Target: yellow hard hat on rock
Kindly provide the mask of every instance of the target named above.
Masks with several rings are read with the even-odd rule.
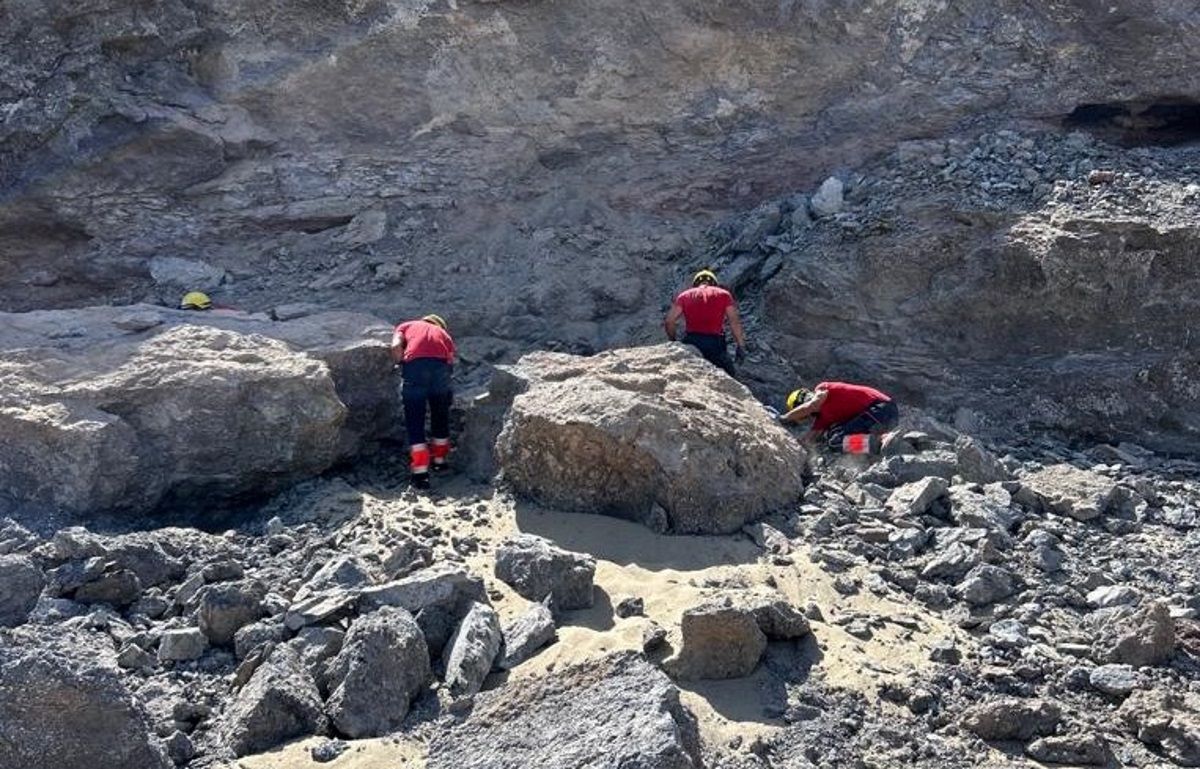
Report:
[[[446,321],[440,316],[436,314],[430,314],[423,317],[422,320],[436,325],[440,327],[444,330],[448,330]]]
[[[188,292],[182,299],[180,303],[180,308],[186,310],[206,310],[211,308],[212,304],[210,297],[201,292]]]

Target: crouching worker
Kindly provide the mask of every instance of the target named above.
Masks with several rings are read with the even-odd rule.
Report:
[[[821,382],[810,391],[803,388],[793,391],[787,398],[787,412],[779,417],[782,422],[798,423],[811,416],[815,418],[805,442],[823,440],[832,451],[853,454],[879,454],[890,436],[884,434],[895,429],[899,420],[899,409],[889,395],[868,386],[839,382]]]
[[[452,399],[451,374],[456,352],[455,345],[448,332],[446,323],[440,316],[430,314],[421,319],[401,323],[394,331],[391,349],[392,359],[402,366],[402,396],[410,454],[411,486],[420,489],[429,488],[429,469],[445,469],[450,449],[449,422]],[[425,423],[427,407],[430,414],[430,439],[427,443]]]

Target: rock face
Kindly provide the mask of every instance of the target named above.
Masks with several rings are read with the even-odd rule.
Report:
[[[523,358],[520,367],[530,381],[525,392],[515,397],[505,426],[497,442],[497,455],[505,477],[518,491],[551,506],[585,512],[599,512],[642,521],[650,519],[656,505],[665,510],[670,530],[679,533],[728,533],[774,509],[795,502],[801,492],[805,454],[796,441],[772,420],[747,390],[680,344],[610,351],[591,358],[537,352]]]
[[[397,608],[385,607],[357,619],[347,633],[341,652],[330,662],[328,676],[330,695],[325,707],[335,728],[344,735],[355,738],[383,735],[398,727],[408,712],[411,701],[421,688],[427,685],[431,677],[429,653],[420,628],[408,612]]]
[[[145,714],[125,687],[111,644],[106,637],[55,629],[22,629],[0,639],[0,766],[28,769],[126,769],[133,767],[164,769],[172,765],[153,740]]]
[[[11,627],[23,624],[34,607],[46,583],[45,576],[29,556],[12,554],[0,556],[0,627]]]
[[[268,491],[322,470],[366,440],[367,423],[379,421],[386,432],[395,429],[395,420],[380,419],[396,404],[387,372],[360,361],[387,361],[384,343],[365,336],[372,324],[359,316],[357,324],[343,315],[281,323],[224,318],[211,325],[190,325],[195,316],[156,308],[96,308],[91,310],[0,315],[0,348],[21,352],[6,355],[0,373],[6,383],[0,404],[0,486],[13,501],[62,508],[75,513],[110,510],[145,512],[164,502],[205,503]],[[339,346],[330,338],[348,328],[361,336]],[[131,332],[121,326],[134,316],[148,318]],[[366,353],[352,354],[351,344],[366,348]]]
[[[635,654],[619,654],[563,670],[545,677],[514,682],[504,689],[479,695],[468,719],[435,735],[430,748],[429,769],[548,769],[552,767],[583,766],[610,769],[637,767],[644,769],[696,769],[701,766],[694,721],[679,701],[679,692],[663,674]]]
[[[557,610],[570,610],[590,607],[593,603],[593,583],[596,563],[590,557],[558,548],[543,538],[527,534],[520,534],[504,542],[497,552],[495,571],[497,577],[512,587],[522,596],[532,601],[542,601],[549,597],[551,605]]]

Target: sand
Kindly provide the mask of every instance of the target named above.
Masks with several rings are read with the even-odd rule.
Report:
[[[844,597],[833,588],[834,577],[813,562],[803,546],[791,554],[793,564],[775,565],[747,536],[662,536],[634,523],[603,516],[549,511],[496,494],[488,502],[492,524],[481,529],[455,514],[456,492],[479,494],[480,488],[456,484],[447,496],[427,506],[434,508],[431,521],[454,533],[479,537],[481,551],[467,560],[471,569],[484,576],[498,612],[506,619],[523,611],[529,603],[492,576],[492,550],[502,539],[516,531],[538,534],[566,549],[587,553],[597,560],[595,606],[566,614],[560,621],[558,641],[504,677],[494,675],[489,684],[535,676],[620,649],[640,649],[643,630],[651,620],[668,629],[668,642],[677,647],[681,613],[709,596],[739,586],[761,586],[773,579],[779,591],[799,607],[814,600],[829,621],[842,612],[863,612],[886,619],[910,617],[901,625],[889,621],[863,641],[828,621],[813,623],[814,638],[799,652],[810,667],[807,677],[787,682],[788,687],[803,686],[808,679],[874,696],[882,683],[928,665],[928,651],[935,641],[956,635],[956,631],[917,606],[863,592]],[[740,680],[685,683],[680,686],[684,703],[696,714],[704,741],[723,745],[736,736],[748,738],[780,728],[782,723],[769,715],[764,692],[772,683],[761,667],[754,675]],[[421,745],[387,740],[359,741],[337,761],[322,765],[339,769],[421,767]],[[306,754],[313,741],[305,741],[262,756],[242,760],[244,769],[299,769],[316,766]],[[612,608],[627,596],[643,597],[646,617],[616,618]],[[400,507],[388,512],[387,503],[374,498],[363,506],[380,515],[400,514]]]

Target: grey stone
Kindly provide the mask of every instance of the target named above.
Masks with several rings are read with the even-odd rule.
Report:
[[[162,634],[159,642],[158,653],[158,660],[163,661],[189,661],[197,659],[203,655],[208,646],[208,640],[198,628],[191,627],[166,630]]]
[[[16,554],[0,555],[0,627],[13,627],[24,623],[37,603],[38,599],[46,585],[46,577],[30,556]]]
[[[624,598],[618,602],[614,610],[615,615],[620,618],[626,618],[644,615],[644,600],[640,597],[634,596]]]
[[[117,607],[126,607],[138,599],[142,590],[142,585],[136,574],[126,569],[115,569],[107,572],[97,578],[82,585],[75,592],[73,599],[82,603],[104,603]]]
[[[970,571],[956,589],[961,598],[974,606],[986,606],[1009,597],[1017,591],[1018,587],[1016,579],[1011,572],[999,567],[984,563],[976,566]]]
[[[836,177],[829,177],[821,185],[810,201],[810,208],[813,215],[819,218],[825,218],[840,213],[844,205],[844,183]]]
[[[470,697],[478,693],[487,675],[492,669],[501,648],[503,638],[499,618],[495,610],[486,604],[476,603],[465,616],[446,647],[444,682],[452,697]]]
[[[955,580],[963,577],[981,561],[977,550],[961,542],[955,542],[934,554],[921,570],[921,576],[925,579],[946,579]]]
[[[749,391],[682,344],[667,344],[605,352],[589,358],[552,353],[533,353],[522,358],[519,367],[527,380],[526,390],[515,397],[496,445],[496,454],[506,479],[518,492],[556,508],[646,521],[656,504],[665,510],[674,533],[731,533],[768,512],[796,502],[802,492],[805,452],[786,430],[773,421]]]
[[[1200,766],[1200,695],[1158,690],[1143,690],[1135,692],[1126,699],[1117,712],[1117,721],[1139,740],[1162,754],[1177,765],[1186,766]]]
[[[134,643],[127,643],[121,649],[117,657],[117,665],[123,669],[150,670],[155,667],[155,658],[138,645]]]
[[[1023,648],[1032,644],[1032,640],[1029,635],[1029,631],[1025,624],[1016,619],[1008,618],[994,623],[989,627],[988,634],[989,641],[1000,648],[1013,649]]]
[[[295,652],[284,645],[275,648],[267,659],[260,664],[226,709],[216,727],[221,740],[236,756],[265,751],[291,739],[321,733],[326,727],[320,694],[311,676]]]
[[[680,626],[681,644],[678,655],[668,663],[673,676],[684,679],[727,679],[747,676],[754,670],[766,648],[767,640],[752,610],[727,602],[714,601],[684,610]]]
[[[1046,510],[1083,521],[1090,521],[1109,511],[1110,507],[1116,502],[1118,496],[1116,483],[1103,475],[1062,464],[1043,468],[1020,479],[1021,484],[1033,492]]]
[[[960,721],[964,729],[987,741],[1028,740],[1036,736],[1053,734],[1061,718],[1061,709],[1057,704],[1045,700],[1002,697],[971,707]]]
[[[150,723],[145,711],[126,688],[110,641],[106,637],[63,628],[26,625],[7,635],[0,645],[0,766],[27,769],[165,769],[171,765],[150,733]]]
[[[925,514],[936,500],[946,495],[949,487],[945,479],[937,477],[930,477],[899,487],[892,492],[887,501],[885,506],[894,516],[915,516]]]
[[[510,670],[535,655],[540,649],[554,641],[556,637],[556,627],[550,610],[544,603],[534,603],[524,612],[503,627],[503,653],[497,664],[501,669]]]
[[[1122,585],[1103,585],[1088,592],[1086,598],[1088,605],[1097,608],[1107,608],[1111,607],[1137,604],[1141,599],[1141,593],[1136,588]]]
[[[151,259],[149,266],[151,276],[155,283],[180,294],[180,298],[182,294],[191,291],[213,291],[225,280],[225,269],[194,260],[159,256]]]
[[[955,441],[955,449],[957,460],[957,473],[968,482],[984,484],[1011,480],[1013,476],[995,455],[982,446],[979,442],[969,436],[961,435]]]
[[[397,580],[365,588],[360,591],[361,608],[366,611],[386,606],[399,607],[413,613],[435,606],[452,606],[457,603],[485,600],[484,586],[480,578],[453,564],[437,564]]]
[[[285,626],[276,619],[254,622],[241,627],[234,633],[234,646],[235,654],[238,659],[244,659],[256,648],[268,642],[280,642],[286,640],[287,632]]]
[[[542,601],[549,596],[554,609],[563,611],[590,607],[593,603],[593,583],[596,562],[590,557],[558,548],[545,539],[530,534],[518,534],[504,542],[496,552],[495,576],[512,587],[521,596],[532,601]]]
[[[1175,624],[1165,603],[1155,602],[1126,615],[1105,621],[1100,629],[1099,637],[1093,642],[1093,655],[1099,662],[1125,664],[1140,667],[1157,665],[1166,662],[1174,653],[1176,641],[1176,631]]]
[[[1126,696],[1138,688],[1139,679],[1137,673],[1131,666],[1122,664],[1110,664],[1100,666],[1092,670],[1089,675],[1089,684],[1097,690],[1112,696]]]
[[[289,606],[284,618],[284,624],[289,630],[296,631],[306,626],[337,619],[349,614],[358,604],[360,597],[355,591],[334,590],[329,592],[312,595]]]
[[[329,663],[327,678],[330,694],[325,706],[331,721],[340,733],[353,738],[385,735],[397,728],[407,714],[413,698],[429,683],[431,676],[429,653],[422,633],[412,616],[402,608],[385,607],[356,619],[346,636],[341,652]]]
[[[479,695],[467,719],[434,734],[430,747],[428,769],[515,769],[519,767],[636,767],[640,769],[698,769],[702,764],[694,718],[680,705],[678,691],[663,674],[637,655],[626,653],[602,658],[540,677],[513,681],[501,689]]]
[[[266,612],[264,602],[266,587],[262,583],[251,581],[218,584],[205,587],[197,596],[199,606],[197,616],[200,629],[213,645],[227,646],[232,644],[239,629],[262,618]]]
[[[350,749],[350,745],[342,740],[324,740],[319,744],[311,748],[310,753],[312,760],[316,763],[327,763],[335,760],[348,750]]]
[[[195,755],[195,748],[189,736],[181,731],[175,731],[164,742],[165,749],[171,761],[177,766],[186,766]]]
[[[1026,752],[1031,758],[1044,763],[1080,766],[1103,766],[1109,763],[1111,754],[1105,741],[1102,737],[1092,734],[1042,737],[1027,745]]]

